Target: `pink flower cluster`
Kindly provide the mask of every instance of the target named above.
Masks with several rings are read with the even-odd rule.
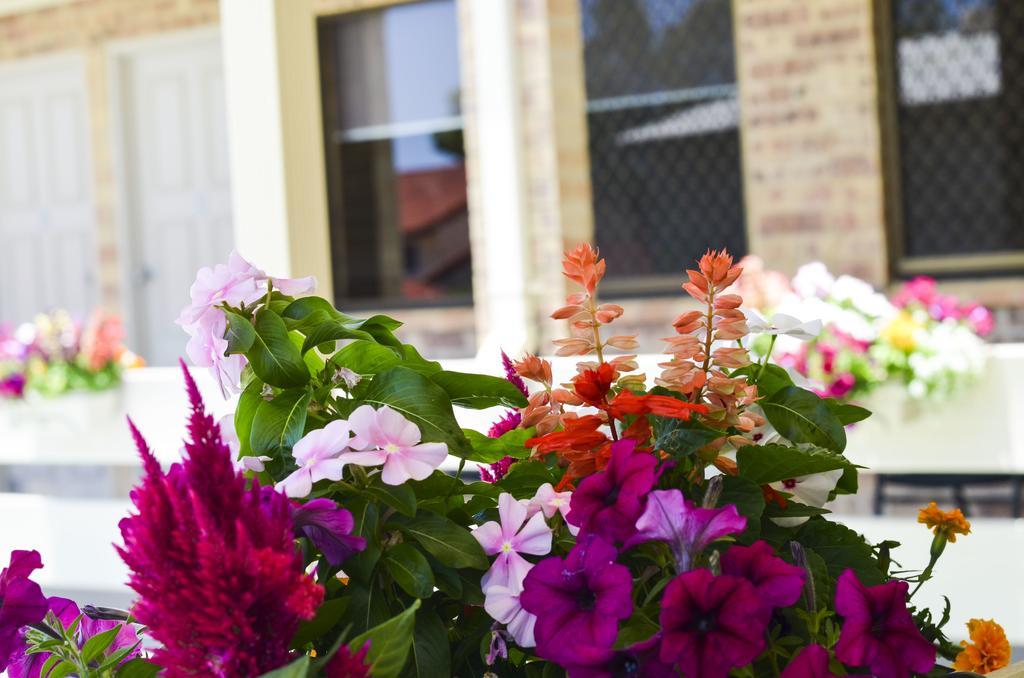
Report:
[[[961,303],[957,296],[939,293],[935,279],[927,276],[917,276],[904,284],[892,299],[893,304],[900,309],[914,304],[925,308],[933,319],[940,322],[949,319],[966,322],[980,336],[987,336],[994,329],[994,320],[990,310],[977,302]]]
[[[296,279],[272,278],[246,260],[236,251],[232,251],[227,264],[201,268],[190,290],[191,303],[182,310],[177,322],[191,336],[185,350],[194,365],[210,368],[225,395],[239,391],[241,374],[247,360],[241,355],[224,356],[229,342],[224,338],[227,328],[227,318],[223,306],[237,307],[256,303],[267,294],[268,282],[276,290],[288,296],[295,296],[311,292],[315,287],[315,278],[309,277]]]

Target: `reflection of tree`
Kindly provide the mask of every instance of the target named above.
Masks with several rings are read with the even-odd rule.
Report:
[[[432,134],[433,145],[437,151],[451,155],[453,158],[464,161],[465,157],[463,130],[461,129],[448,130],[436,132]],[[460,90],[456,89],[449,96],[452,109],[452,115],[460,115],[461,111],[461,107]]]

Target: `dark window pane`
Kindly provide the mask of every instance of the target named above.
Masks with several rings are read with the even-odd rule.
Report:
[[[1024,251],[1024,87],[1024,3],[1017,0],[893,0],[898,89],[898,139],[900,155],[904,255],[911,257]]]
[[[332,252],[336,300],[346,304],[389,305],[427,301],[441,303],[470,301],[471,276],[465,167],[459,99],[458,32],[454,0],[431,0],[320,20],[319,33]]]
[[[731,8],[730,0],[581,0],[594,215],[597,245],[617,254],[608,270],[609,288],[630,279],[633,290],[674,288],[685,264],[708,248],[727,247],[738,256],[746,251]]]

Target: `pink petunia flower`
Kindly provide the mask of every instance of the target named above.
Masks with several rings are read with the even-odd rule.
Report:
[[[721,573],[744,578],[752,584],[764,604],[770,608],[790,606],[798,600],[804,585],[806,574],[802,568],[787,563],[776,555],[773,548],[766,541],[758,540],[750,546],[733,545],[724,554],[721,560]]]
[[[844,619],[840,637],[835,647],[836,658],[850,666],[866,666],[876,678],[908,678],[912,673],[927,673],[934,667],[936,652],[935,647],[922,636],[906,607],[908,584],[903,581],[890,581],[880,585],[865,587],[852,570],[848,569],[841,574],[837,583],[835,598],[835,609]]]
[[[338,457],[350,447],[350,427],[347,421],[336,420],[329,423],[323,428],[311,431],[294,445],[292,453],[300,468],[276,484],[276,489],[285,492],[289,497],[300,498],[309,495],[315,482],[326,479],[334,481],[341,480],[345,461]]]
[[[839,678],[829,670],[829,653],[823,646],[815,644],[811,644],[804,648],[793,658],[782,672],[779,678]]]
[[[19,660],[23,653],[22,627],[38,622],[44,617],[48,608],[47,601],[38,584],[29,578],[34,571],[42,567],[40,554],[36,551],[15,550],[10,553],[9,565],[0,571],[0,671],[6,669],[9,663],[15,660]]]
[[[352,412],[348,421],[354,436],[350,444],[352,452],[347,452],[340,457],[344,462],[365,466],[383,465],[381,477],[384,483],[391,485],[399,485],[410,479],[423,480],[433,472],[448,456],[447,444],[435,442],[421,443],[420,429],[398,412],[385,405],[376,410],[368,405],[362,405]]]
[[[521,582],[532,566],[521,554],[544,555],[551,551],[551,530],[546,524],[543,514],[538,513],[527,520],[527,509],[509,493],[501,493],[498,503],[499,521],[491,521],[477,527],[472,533],[488,555],[497,555],[496,560],[481,580],[481,586],[485,592],[493,585],[515,588],[516,582]]]
[[[743,578],[727,575],[714,576],[709,570],[703,568],[683,573],[672,580],[666,588],[661,604],[660,621],[663,634],[660,652],[661,661],[677,665],[686,676],[705,678],[725,678],[731,669],[747,665],[761,654],[765,646],[764,636],[770,617],[769,609],[763,605],[752,584]]]
[[[679,489],[651,491],[644,512],[636,522],[637,533],[626,542],[626,547],[653,540],[663,541],[669,544],[677,563],[678,571],[684,572],[690,569],[694,559],[712,542],[727,535],[742,532],[746,527],[747,519],[739,514],[734,504],[720,508],[700,508],[685,499]]]

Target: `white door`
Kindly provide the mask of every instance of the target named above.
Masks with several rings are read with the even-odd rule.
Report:
[[[137,348],[152,365],[171,365],[183,354],[187,336],[174,322],[188,299],[189,289],[198,268],[226,261],[233,242],[221,51],[216,35],[136,49],[121,59],[121,81],[123,106],[127,227],[132,255],[130,271],[134,312],[133,330]]]
[[[0,67],[0,323],[14,323],[29,320],[37,313],[63,307],[81,318],[97,300],[95,217],[92,189],[84,67],[81,59],[61,58]]]

